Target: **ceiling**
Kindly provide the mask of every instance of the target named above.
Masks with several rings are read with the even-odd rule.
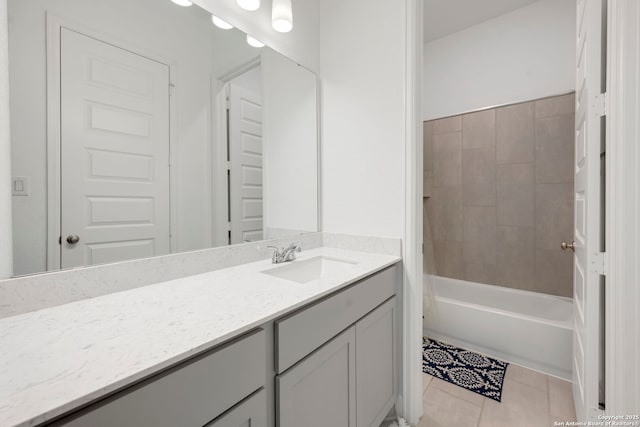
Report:
[[[428,42],[459,31],[509,12],[535,2],[539,0],[424,0],[424,41]]]

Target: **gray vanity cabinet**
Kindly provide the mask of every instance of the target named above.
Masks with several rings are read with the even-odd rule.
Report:
[[[399,313],[397,293],[400,273],[399,267],[394,265],[254,330],[181,363],[49,424],[49,426],[82,427],[136,426],[141,427],[268,427],[284,427],[378,427],[397,399]]]
[[[266,371],[265,362],[267,345],[265,330],[259,329],[205,353],[88,407],[52,424],[56,426],[75,427],[105,427],[124,426],[147,427],[201,427],[215,419],[260,389],[265,385]],[[212,424],[218,427],[236,427],[231,419],[230,423]],[[251,411],[257,413],[259,406],[251,406]],[[259,427],[260,423],[249,425]],[[266,410],[262,414],[266,419]]]
[[[378,427],[395,403],[397,394],[398,380],[398,334],[396,297],[389,300],[362,319],[356,325],[356,391],[357,427]]]
[[[396,402],[398,383],[398,336],[399,330],[397,300],[395,296],[397,284],[397,267],[391,267],[321,301],[276,322],[276,370],[279,374],[276,378],[276,401],[277,427],[324,427],[328,426],[347,427],[378,427]]]
[[[356,383],[355,359],[356,361],[355,328],[351,327],[285,373],[276,378],[276,391],[278,398],[278,415],[277,426],[282,427],[325,427],[329,426],[356,427],[355,387]]]

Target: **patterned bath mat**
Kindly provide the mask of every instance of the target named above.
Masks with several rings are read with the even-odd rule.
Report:
[[[508,363],[428,338],[423,339],[423,372],[494,400],[500,402],[504,378]]]

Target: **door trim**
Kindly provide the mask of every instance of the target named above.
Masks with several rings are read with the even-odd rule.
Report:
[[[61,235],[61,141],[60,106],[61,102],[60,67],[61,46],[60,41],[60,33],[62,27],[166,65],[169,69],[169,82],[174,91],[169,98],[169,164],[170,182],[169,186],[170,220],[170,249],[172,254],[178,250],[178,241],[175,231],[177,227],[177,208],[176,204],[177,176],[176,169],[178,132],[177,119],[177,91],[174,84],[178,79],[178,68],[177,61],[157,55],[127,41],[73,20],[62,17],[46,12],[46,100],[47,125],[46,134],[47,156],[47,239],[46,247],[47,271],[59,270],[61,265],[61,247],[58,240]]]
[[[638,146],[640,131],[638,124],[640,117],[640,53],[640,6],[636,0],[608,0],[609,7],[608,18],[607,112],[606,183],[606,248],[608,256],[606,295],[606,401],[605,413],[609,415],[640,414],[640,367],[637,362],[640,358],[640,315],[637,308],[640,304],[640,270],[636,267],[640,254],[640,182],[637,166],[640,161],[640,150]]]
[[[398,402],[399,412],[412,424],[416,424],[423,414],[422,401],[422,341],[423,329],[422,325],[423,303],[423,256],[422,252],[423,232],[423,145],[422,141],[423,131],[421,116],[421,92],[423,41],[423,0],[407,0],[405,4],[405,16],[406,24],[405,47],[405,175],[403,259],[402,318],[402,331],[401,384]]]
[[[229,241],[230,221],[228,217],[229,201],[229,195],[227,183],[227,168],[229,155],[227,144],[228,133],[227,118],[229,84],[234,78],[255,68],[261,66],[262,59],[258,56],[242,64],[220,77],[210,75],[212,104],[211,117],[213,131],[211,144],[212,148],[211,164],[212,168],[211,178],[212,182],[212,246],[214,247],[230,245]]]

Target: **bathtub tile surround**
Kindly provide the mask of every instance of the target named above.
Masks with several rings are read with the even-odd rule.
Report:
[[[465,150],[483,148],[495,148],[496,129],[495,110],[487,110],[466,114],[462,116],[463,125],[462,130],[463,146]]]
[[[397,256],[401,256],[401,243],[399,239],[382,238],[318,232],[301,234],[298,238],[290,237],[202,250],[193,252],[174,254],[146,259],[60,271],[22,277],[0,281],[0,319],[46,308],[129,290],[136,288],[222,269],[270,258],[270,250],[267,245],[286,246],[293,241],[301,241],[304,251],[322,247],[348,249],[369,253],[374,253]]]
[[[466,427],[509,427],[513,426],[542,427],[552,426],[554,421],[575,421],[571,383],[511,364],[506,373],[502,402],[497,402],[472,392],[427,375],[423,375],[424,387],[423,402],[424,414],[417,427],[449,426]]]
[[[535,183],[533,163],[511,163],[507,164],[500,164],[497,168],[497,198],[499,202],[497,205],[497,220],[500,225],[532,228],[535,224],[535,205],[534,188]]]
[[[574,150],[573,135],[575,95],[569,94],[431,121],[424,123],[425,172],[433,172],[432,190],[425,200],[425,244],[433,245],[433,259],[428,259],[430,251],[425,250],[424,270],[447,277],[569,297],[573,294],[571,277],[573,260],[572,255],[559,250],[561,240],[571,240],[573,233],[573,166]]]
[[[497,244],[496,255],[496,261],[497,265],[507,265],[516,266],[516,268],[500,268],[496,274],[496,282],[482,282],[485,283],[520,283],[524,289],[533,289],[535,278],[535,265],[530,261],[536,257],[535,246],[535,232],[534,227],[498,226],[496,244]]]
[[[534,161],[534,102],[527,102],[497,109],[496,114],[496,121],[501,124],[497,129],[496,139],[497,161],[500,164],[517,163],[530,163]]]
[[[459,187],[462,183],[462,140],[460,131],[455,133],[437,134],[433,134],[434,171],[434,186],[439,187]]]

